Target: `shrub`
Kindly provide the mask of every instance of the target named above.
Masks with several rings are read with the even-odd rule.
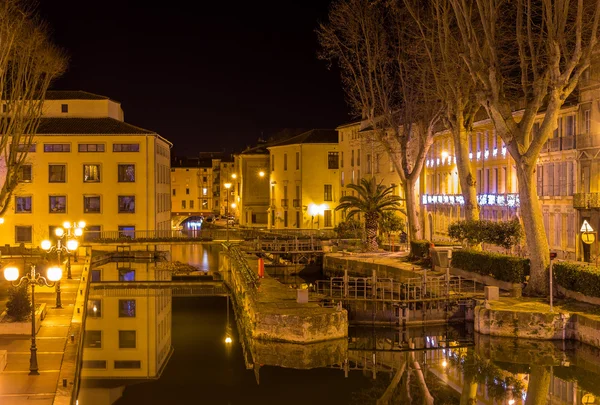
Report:
[[[448,235],[452,238],[468,245],[477,245],[481,243],[489,243],[509,249],[519,243],[523,237],[523,232],[522,227],[517,218],[510,221],[502,221],[498,222],[486,220],[465,220],[452,223],[448,228]]]
[[[500,254],[496,253],[475,251],[466,249],[453,251],[452,266],[467,271],[493,277],[499,280],[514,283],[523,283],[529,274],[529,259],[525,259],[514,256]]]
[[[340,222],[337,227],[334,228],[335,233],[336,231],[338,239],[345,239],[362,238],[362,231],[363,227],[361,223],[354,219],[348,219],[348,220]]]
[[[409,258],[412,260],[418,260],[425,259],[429,257],[429,250],[432,243],[426,240],[414,240],[410,242],[410,253]]]
[[[24,284],[18,287],[11,287],[9,290],[9,297],[6,306],[7,315],[14,320],[18,322],[25,320],[29,316],[31,312],[31,303],[29,299],[28,290],[28,284]]]
[[[600,270],[591,266],[584,266],[567,262],[557,262],[553,264],[553,275],[557,283],[561,286],[569,290],[581,293],[588,296],[596,297],[600,297]]]

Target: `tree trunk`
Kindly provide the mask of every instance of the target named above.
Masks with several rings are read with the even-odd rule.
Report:
[[[460,179],[461,192],[464,199],[464,211],[466,220],[478,220],[480,215],[480,211],[477,199],[477,194],[475,176],[473,172],[469,158],[468,141],[468,132],[464,130],[453,131],[453,138],[456,157],[456,162],[459,181]]]
[[[549,290],[548,282],[549,248],[541,211],[537,194],[537,188],[535,176],[535,166],[517,162],[516,168],[517,172],[520,203],[520,214],[524,229],[530,262],[530,277],[525,292],[530,295],[547,295]]]
[[[407,179],[405,183],[406,210],[408,233],[411,241],[418,240],[423,238],[418,216],[419,203],[416,190],[415,189],[415,181],[413,180]]]
[[[529,380],[525,405],[544,405],[548,403],[547,400],[551,381],[550,368],[546,366],[531,365],[530,367]]]
[[[365,213],[365,223],[366,243],[366,247],[367,251],[377,251],[379,246],[377,241],[378,225],[378,215],[371,213]]]
[[[464,378],[460,401],[460,405],[477,405],[477,397],[476,399],[478,384],[475,380],[475,376],[472,374],[468,374],[470,375],[465,374],[465,378]]]
[[[426,383],[423,371],[418,361],[417,362],[414,355],[414,351],[411,351],[410,357],[411,355],[412,366],[416,376],[417,380],[422,396],[422,403],[425,405],[434,405],[434,399],[430,393]]]
[[[404,373],[406,366],[406,362],[404,362],[398,369],[382,396],[377,400],[376,405],[388,405],[392,398],[393,394],[401,380],[402,376]]]

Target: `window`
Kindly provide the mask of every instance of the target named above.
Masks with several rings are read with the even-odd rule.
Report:
[[[376,154],[375,157],[375,173],[379,173],[380,171],[380,154]]]
[[[136,315],[136,301],[134,300],[130,300],[124,299],[126,300],[119,300],[119,317],[135,317]]]
[[[206,183],[207,181],[207,176],[203,176],[203,182]]]
[[[91,282],[100,282],[102,281],[101,274],[101,270],[91,270],[90,273],[90,278]]]
[[[360,149],[357,149],[356,164],[358,166],[360,166],[360,160],[361,162],[360,156],[361,158],[361,153]]]
[[[584,111],[584,122],[585,122],[584,126],[585,134],[590,134],[591,124],[591,109],[590,111],[589,109]]]
[[[338,169],[339,167],[339,153],[337,152],[328,152],[328,169]]]
[[[296,228],[300,228],[301,223],[300,218],[300,211],[296,211]]]
[[[351,149],[351,155],[350,166],[353,167],[354,167],[354,166],[355,151]]]
[[[140,369],[141,367],[141,361],[137,360],[115,360],[114,363],[114,368],[117,369]]]
[[[202,208],[203,210],[208,209],[208,201],[207,199],[203,199],[202,202]]]
[[[343,168],[344,168],[344,153],[342,150],[340,158],[340,167]]]
[[[194,209],[194,200],[190,200],[189,203],[189,207],[190,209]]]
[[[181,205],[182,209],[186,209],[186,200],[182,200],[181,203]]]
[[[67,202],[66,200],[66,196],[50,196],[49,199],[49,212],[52,213],[66,213],[66,206]]]
[[[68,104],[61,104],[61,112],[64,113],[68,113]]]
[[[135,196],[118,196],[118,212],[121,213],[135,213]]]
[[[135,270],[128,267],[120,267],[122,268],[118,268],[118,273],[119,281],[135,281]]]
[[[136,331],[134,330],[120,330],[119,333],[119,348],[136,348]]]
[[[186,188],[186,195],[189,195],[190,193],[190,192],[189,188]]]
[[[296,152],[295,155],[295,169],[298,170],[300,169],[300,152]]]
[[[273,155],[271,155],[271,171],[275,171],[275,156]]]
[[[102,348],[102,331],[98,330],[86,330],[84,333],[84,347],[87,348]]]
[[[83,181],[86,182],[99,182],[100,180],[100,165],[98,164],[84,164],[83,167]]]
[[[131,144],[113,144],[113,152],[139,152],[139,145],[138,143],[135,143]]]
[[[17,147],[17,151],[20,152],[30,152],[28,153],[36,152],[36,144],[34,143],[30,144],[19,144]]]
[[[86,227],[83,236],[83,240],[87,242],[96,240],[100,238],[101,234],[101,226],[99,225],[86,225]]]
[[[16,226],[15,229],[15,242],[18,243],[31,243],[32,241],[32,227],[30,226]]]
[[[176,189],[173,189],[172,191],[172,195],[175,196],[176,196]]]
[[[324,210],[324,227],[332,227],[332,210]]]
[[[26,164],[24,164],[19,168],[17,176],[19,182],[23,183],[32,181],[32,165]]]
[[[324,186],[324,201],[333,201],[332,190],[332,185],[328,184],[327,184],[325,185]]]
[[[288,226],[288,211],[286,211],[288,210],[284,211],[284,227],[287,228]]]
[[[367,154],[366,157],[366,166],[365,173],[367,174],[371,174],[372,172],[372,158],[371,154]]]
[[[26,196],[22,197],[19,196],[15,197],[15,212],[18,213],[31,213],[32,211],[32,197],[30,196]]]
[[[105,152],[105,145],[103,144],[79,144],[78,147],[78,151],[81,152]]]
[[[101,213],[101,205],[100,196],[84,196],[84,213]],[[89,227],[87,227],[86,230],[89,231]]]
[[[135,165],[133,164],[119,164],[118,167],[118,182],[135,182]]]
[[[119,237],[125,237],[134,238],[135,236],[135,226],[127,225],[121,225],[119,226],[118,227],[119,233]]]
[[[100,299],[89,299],[88,301],[87,312],[87,316],[98,318],[102,316],[102,300]]]
[[[203,188],[202,191],[202,195],[205,196],[208,194],[208,190],[207,188]]]
[[[70,152],[71,150],[70,148],[70,144],[44,144],[44,152]]]
[[[50,164],[49,167],[49,182],[52,183],[62,183],[66,182],[66,165],[62,164]]]
[[[82,367],[86,369],[106,369],[106,360],[83,360],[82,363]]]
[[[284,171],[287,170],[287,154],[284,154],[283,160],[284,158],[283,165],[283,169]]]

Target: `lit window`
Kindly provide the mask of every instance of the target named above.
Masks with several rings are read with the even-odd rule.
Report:
[[[100,180],[100,165],[98,164],[84,164],[83,168],[84,182],[99,182]]]
[[[118,167],[118,182],[135,182],[135,165],[131,164],[119,164]]]
[[[134,300],[129,299],[127,300],[119,300],[119,317],[135,317],[136,315],[136,301]]]

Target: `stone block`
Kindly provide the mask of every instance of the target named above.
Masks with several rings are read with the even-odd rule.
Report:
[[[297,292],[297,303],[299,303],[303,304],[308,303],[308,290],[304,289],[298,289]]]
[[[484,291],[484,296],[486,300],[499,300],[499,288],[495,286],[485,286]]]
[[[7,350],[0,350],[0,372],[1,372],[5,369],[7,362]]]

